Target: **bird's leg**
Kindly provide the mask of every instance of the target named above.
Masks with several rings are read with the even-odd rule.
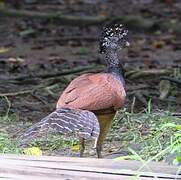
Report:
[[[85,139],[81,137],[79,138],[80,146],[80,157],[83,157],[84,152],[85,148]]]
[[[112,120],[110,120],[106,122],[101,121],[100,124],[100,133],[97,141],[96,148],[97,157],[100,158],[102,158],[102,154],[101,153],[102,149],[102,145],[105,139],[111,125]]]
[[[102,145],[110,128],[111,126],[114,115],[115,114],[112,114],[108,115],[99,115],[98,118],[100,126],[100,132],[97,142],[96,146],[96,150],[98,158],[102,158],[102,154],[101,153],[102,149]]]
[[[98,138],[96,138],[94,143],[94,147],[92,148],[96,149]]]

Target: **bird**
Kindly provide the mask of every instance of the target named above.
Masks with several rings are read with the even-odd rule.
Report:
[[[90,111],[71,108],[66,108],[62,107],[64,108],[58,108],[50,114],[42,119],[42,120],[36,123],[29,128],[19,137],[18,136],[18,140],[20,143],[20,147],[22,147],[32,140],[35,137],[40,136],[48,132],[49,131],[51,131],[63,134],[69,134],[76,133],[79,137],[80,142],[81,142],[85,139],[91,138],[95,138],[96,139],[99,135],[100,129],[99,124],[97,118],[94,113],[90,112]],[[86,147],[82,146],[80,148],[80,154],[81,158],[83,156],[83,152],[85,148]]]
[[[80,157],[83,157],[84,153],[85,145],[85,140],[91,137],[95,139],[95,145],[97,156],[98,158],[102,158],[102,149],[103,143],[111,126],[112,122],[117,110],[121,109],[124,105],[125,100],[126,96],[124,74],[123,66],[121,61],[118,56],[118,52],[119,50],[129,46],[130,44],[128,40],[128,30],[121,24],[115,24],[104,27],[101,34],[99,43],[100,53],[105,55],[105,59],[107,67],[107,69],[105,72],[95,73],[87,73],[79,76],[72,80],[62,93],[59,98],[56,105],[56,110],[46,117],[39,122],[35,124],[26,131],[20,138],[23,142],[41,132],[48,131],[46,130],[51,129],[63,134],[73,133],[78,133],[79,137],[80,145]]]
[[[128,38],[128,30],[121,24],[114,24],[103,28],[102,34],[101,34],[99,46],[100,46],[100,53],[105,55],[105,59],[107,66],[106,72],[96,73],[89,73],[79,76],[73,80],[69,84],[60,96],[56,106],[56,108],[60,108],[64,107],[73,108],[91,111],[97,116],[100,128],[100,133],[98,139],[96,139],[96,150],[98,158],[102,158],[102,146],[108,132],[111,126],[113,118],[114,118],[116,111],[124,106],[126,96],[124,74],[123,66],[118,56],[118,51],[130,45]],[[84,140],[81,140],[82,147],[84,147]]]

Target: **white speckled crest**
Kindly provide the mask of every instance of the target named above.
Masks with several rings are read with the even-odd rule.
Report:
[[[129,46],[129,43],[127,39],[128,34],[128,30],[121,24],[114,24],[113,26],[105,27],[103,30],[100,41],[100,51],[101,53],[105,53],[107,49],[116,50],[122,48],[126,46]]]

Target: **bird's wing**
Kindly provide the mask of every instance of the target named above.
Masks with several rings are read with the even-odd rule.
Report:
[[[26,131],[19,139],[22,143],[24,143],[32,139],[32,138],[48,132],[48,130],[54,131],[59,133],[61,134],[78,133],[80,137],[82,137],[86,139],[92,137],[96,138],[99,136],[99,132],[100,130],[98,121],[96,116],[92,112],[84,110],[73,109],[67,108],[61,108],[57,109],[39,122],[35,124]]]
[[[122,85],[119,81],[112,76],[112,75],[104,73],[98,73],[96,74],[88,74],[81,76],[80,76],[72,81],[64,91],[60,97],[57,104],[57,108],[62,107],[79,108],[77,109],[97,110],[113,108],[115,106],[121,107],[121,104],[123,104],[125,94],[124,93],[125,92],[123,87],[121,87]],[[121,91],[124,91],[123,94]]]

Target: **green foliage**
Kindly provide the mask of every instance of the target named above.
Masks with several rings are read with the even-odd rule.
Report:
[[[53,151],[56,150],[60,149],[69,148],[77,144],[78,144],[78,142],[77,138],[71,137],[66,137],[59,135],[55,135],[51,134],[47,136],[45,140],[45,138],[38,139],[31,143],[30,146],[37,146],[41,148],[43,150]]]
[[[170,162],[176,164],[180,163],[181,157],[181,135],[180,131],[181,131],[180,119],[172,116],[171,117],[170,113],[165,112],[159,113],[151,113],[151,104],[148,107],[147,113],[133,114],[124,111],[118,115],[113,124],[113,134],[120,134],[120,140],[125,147],[131,147],[132,144],[138,144],[142,147],[139,150],[137,149],[128,148],[130,153],[130,159],[140,159],[148,161],[151,159],[156,161],[165,160]],[[172,155],[176,159],[168,159]],[[129,158],[127,155],[125,159]],[[121,123],[121,128],[120,126]]]
[[[89,49],[85,47],[82,47],[78,50],[80,51],[76,54],[83,55],[87,55],[89,53]]]
[[[13,141],[6,132],[2,132],[1,128],[0,131],[1,129],[0,134],[0,153],[21,153],[20,147],[19,149],[17,146],[17,142]],[[2,112],[0,115],[0,120],[1,124],[6,124],[10,122],[18,119],[18,116],[15,114],[9,115],[9,111],[10,111],[11,104],[9,100],[6,96],[2,96],[0,100],[3,104],[6,104],[6,109],[3,114]]]
[[[0,99],[0,103],[2,103],[5,107],[3,111],[1,112],[0,113],[0,122],[5,123],[6,121],[6,123],[19,121],[19,115],[15,113],[10,113],[11,103],[8,98],[7,96],[1,96]]]
[[[35,35],[36,33],[36,31],[34,29],[30,28],[25,30],[24,30],[20,32],[19,33],[20,36],[25,37],[32,35]]]
[[[8,120],[9,110],[10,112],[11,103],[7,97],[8,96],[1,96],[0,99],[0,101],[5,107],[4,113],[1,112],[0,116],[0,120],[3,121],[7,121]]]
[[[13,153],[17,154],[22,152],[21,151],[17,146],[16,142],[14,142],[10,139],[8,135],[4,133],[0,133],[0,153]]]
[[[148,102],[147,113],[149,113],[150,115],[152,108],[152,99],[150,98]]]

